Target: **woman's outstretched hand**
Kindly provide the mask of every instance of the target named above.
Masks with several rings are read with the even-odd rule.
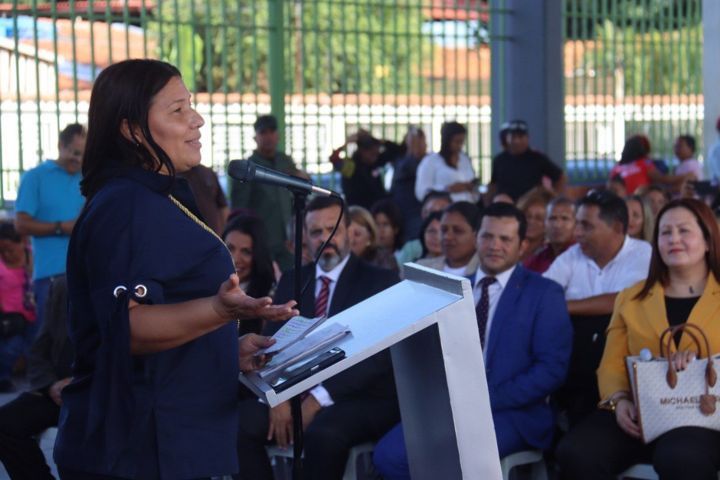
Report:
[[[212,299],[213,308],[217,314],[226,319],[237,319],[260,318],[272,321],[283,321],[299,314],[294,299],[282,305],[273,305],[270,297],[255,298],[248,295],[240,288],[238,276],[233,273],[220,287],[217,294]]]

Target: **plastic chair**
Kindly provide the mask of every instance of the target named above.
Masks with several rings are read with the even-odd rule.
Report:
[[[618,476],[618,479],[631,478],[641,480],[658,480],[658,476],[651,464],[635,464],[626,470]]]
[[[547,471],[542,451],[536,450],[528,450],[514,453],[506,456],[501,459],[501,467],[503,480],[509,480],[511,472],[513,468],[525,465],[531,465],[531,480],[548,480]]]
[[[374,448],[374,443],[365,443],[355,446],[350,450],[348,460],[346,464],[343,480],[361,480],[368,477],[368,474],[373,471],[372,460],[372,455]],[[266,450],[273,466],[273,470],[278,480],[290,480],[292,476],[292,464],[293,452],[292,448],[282,449],[275,446],[268,446]]]

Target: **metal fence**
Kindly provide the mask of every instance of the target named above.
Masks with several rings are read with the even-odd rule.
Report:
[[[703,148],[702,142],[703,108],[702,63],[703,44],[701,0],[565,0],[565,24],[566,160],[570,164],[575,160],[589,160],[583,169],[576,170],[575,181],[604,175],[610,164],[618,158],[626,137],[641,132],[648,136],[652,145],[652,157],[672,163],[674,138],[683,133],[696,136],[699,153]]]
[[[499,15],[513,15],[512,9],[491,10],[485,0],[143,0],[42,2],[37,0],[0,1],[0,202],[14,200],[21,171],[57,154],[57,133],[67,122],[86,121],[89,91],[97,72],[114,61],[137,57],[162,58],[179,67],[205,120],[203,161],[221,173],[228,160],[247,156],[254,147],[252,124],[258,114],[275,112],[284,127],[284,149],[311,174],[326,174],[332,169],[326,157],[352,132],[363,127],[378,137],[400,141],[409,124],[425,128],[431,149],[438,149],[441,122],[454,119],[468,125],[468,151],[484,181],[489,179],[489,162],[497,147],[490,133],[490,22]],[[679,133],[700,133],[702,122],[702,93],[701,76],[702,40],[700,0],[565,0],[565,49],[567,161],[593,160],[570,172],[579,180],[602,175],[603,162],[617,159],[625,136],[638,131],[649,133],[658,156],[668,156],[672,137]]]

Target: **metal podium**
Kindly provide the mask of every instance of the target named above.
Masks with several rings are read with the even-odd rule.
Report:
[[[336,345],[346,352],[347,357],[280,393],[276,391],[255,373],[241,375],[240,380],[268,405],[274,406],[312,387],[384,349],[390,348],[392,357],[411,474],[414,480],[459,479],[502,479],[471,286],[467,279],[412,264],[405,264],[405,280],[357,305],[330,318],[320,328],[336,323],[349,326],[353,334]]]

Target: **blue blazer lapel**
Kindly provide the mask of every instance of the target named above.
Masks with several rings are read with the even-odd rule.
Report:
[[[523,281],[527,274],[522,266],[518,264],[509,279],[507,284],[502,292],[493,316],[486,350],[485,358],[488,360],[493,353],[502,335],[503,330],[507,324],[506,318],[511,317],[515,314],[516,308],[518,304]]]

